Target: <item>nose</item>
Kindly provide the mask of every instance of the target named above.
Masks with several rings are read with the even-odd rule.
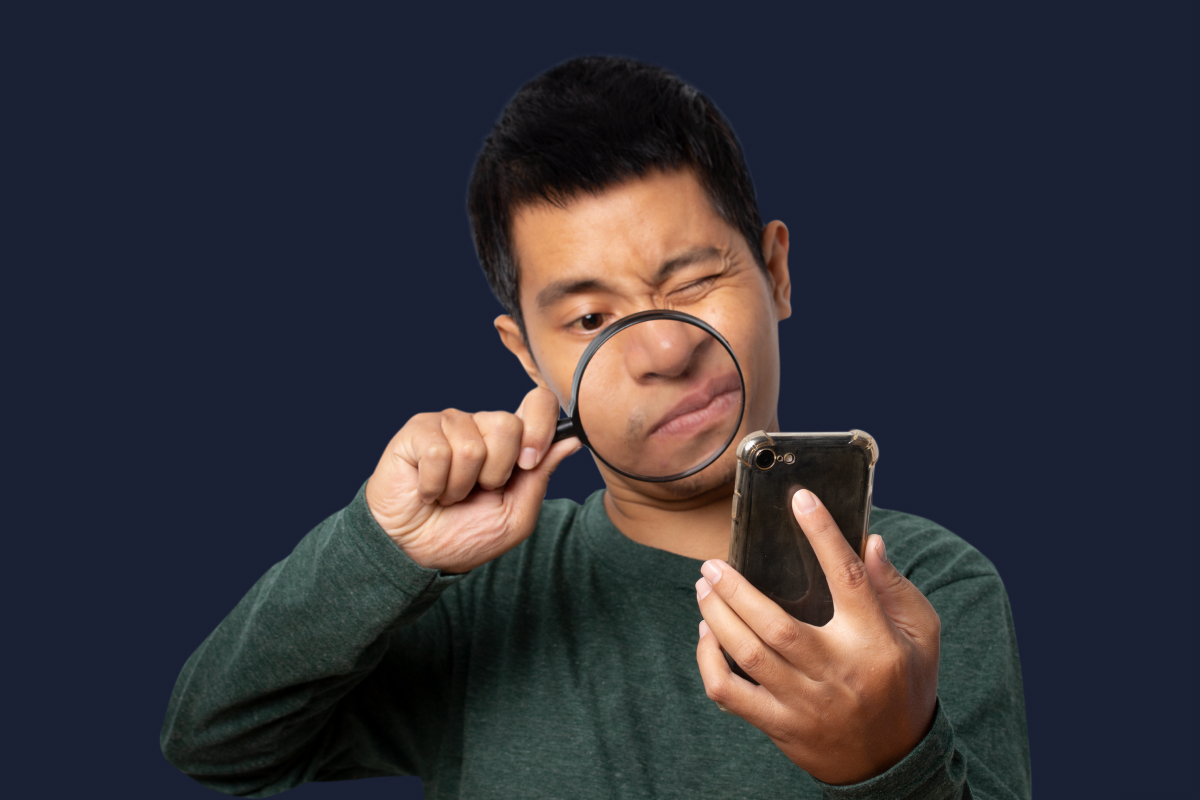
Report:
[[[684,376],[701,355],[707,341],[712,339],[701,328],[685,323],[668,320],[656,320],[632,326],[618,335],[627,338],[622,347],[626,368],[635,381],[642,382],[659,378],[671,379]]]

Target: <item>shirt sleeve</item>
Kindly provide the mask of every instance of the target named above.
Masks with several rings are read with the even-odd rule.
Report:
[[[268,796],[308,781],[424,773],[431,769],[446,733],[453,655],[449,619],[438,598],[460,578],[416,565],[379,527],[366,504],[363,486],[349,506],[325,520],[302,539],[291,554],[264,575],[186,662],[173,690],[160,738],[163,754],[178,768],[208,787],[229,794],[254,797]],[[389,681],[370,680],[375,669],[387,659]]]
[[[933,728],[910,754],[886,772],[860,784],[840,786],[820,784],[827,800],[1027,800],[1031,797],[1030,761],[1020,667],[1011,610],[1001,579],[994,573],[956,580],[927,594],[941,618],[942,627],[937,708]]]

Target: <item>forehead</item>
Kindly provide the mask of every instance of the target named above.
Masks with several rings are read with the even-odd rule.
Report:
[[[732,228],[716,213],[699,182],[689,170],[669,173],[656,172],[609,187],[599,194],[582,194],[561,207],[543,203],[521,207],[513,218],[512,241],[519,268],[520,301],[524,312],[533,311],[532,302],[544,286],[556,281],[602,279],[608,282],[644,282],[658,272],[660,265],[683,252],[701,247],[728,248]]]

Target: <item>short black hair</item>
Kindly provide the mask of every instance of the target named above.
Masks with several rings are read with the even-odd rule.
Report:
[[[513,214],[521,205],[544,201],[562,207],[582,192],[597,194],[616,183],[657,170],[693,169],[717,214],[743,235],[758,265],[766,271],[761,244],[762,223],[749,170],[732,127],[709,98],[666,69],[625,58],[589,56],[569,60],[545,72],[522,87],[506,106],[476,160],[468,191],[468,208],[477,254],[493,292],[524,333],[525,327],[519,304],[517,266],[510,238]]]

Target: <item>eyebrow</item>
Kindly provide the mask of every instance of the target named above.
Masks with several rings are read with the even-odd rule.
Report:
[[[536,297],[536,303],[541,308],[548,308],[568,296],[592,292],[613,292],[612,287],[601,279],[582,279],[558,281],[550,284],[541,290]],[[693,248],[663,262],[651,280],[654,285],[660,284],[676,271],[700,262],[725,257],[725,252],[719,248],[711,246]]]

